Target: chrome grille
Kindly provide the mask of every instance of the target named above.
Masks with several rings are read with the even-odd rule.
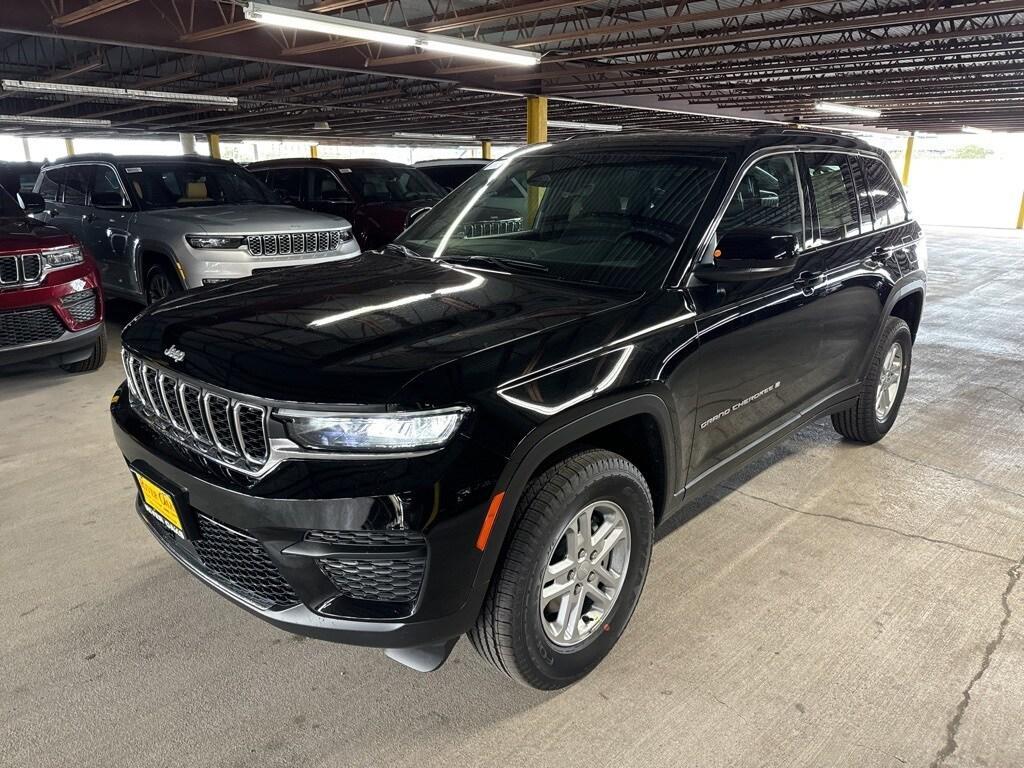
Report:
[[[134,409],[151,424],[179,444],[209,459],[243,472],[256,473],[269,459],[269,442],[267,430],[267,409],[260,405],[234,399],[182,380],[173,373],[158,369],[123,350],[122,355]]]
[[[43,262],[40,253],[21,254],[0,256],[0,287],[31,284],[37,283],[41,279],[43,271]]]
[[[295,255],[327,252],[337,250],[341,244],[351,238],[350,232],[339,230],[259,235],[250,235],[246,237],[246,244],[253,256]]]
[[[465,225],[463,232],[463,237],[468,239],[507,234],[521,231],[523,222],[522,218],[507,219],[477,222],[473,222]]]

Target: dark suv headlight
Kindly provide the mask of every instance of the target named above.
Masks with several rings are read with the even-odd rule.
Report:
[[[286,423],[289,436],[302,446],[313,449],[362,452],[394,452],[426,450],[440,448],[450,440],[469,409],[464,406],[430,411],[367,413],[327,413],[292,411],[278,411],[276,415]]]

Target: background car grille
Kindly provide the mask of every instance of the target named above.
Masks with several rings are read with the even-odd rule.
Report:
[[[98,312],[97,296],[95,290],[89,289],[73,293],[61,299],[61,303],[71,316],[79,323],[86,323],[96,319]]]
[[[316,560],[323,573],[328,577],[340,594],[352,598],[377,602],[404,603],[414,602],[418,594],[423,577],[425,560],[421,558],[413,559],[352,559],[329,557]]]
[[[512,218],[508,219],[476,222],[469,223],[464,226],[463,237],[467,239],[498,235],[506,234],[521,231],[523,222],[522,218]]]
[[[305,540],[333,544],[370,547],[389,546],[425,546],[425,540],[422,534],[416,531],[402,530],[311,530],[306,533]]]
[[[19,346],[56,340],[65,332],[65,327],[50,307],[30,309],[0,312],[0,348]]]
[[[263,607],[277,609],[293,605],[299,602],[292,588],[284,579],[262,545],[256,540],[238,530],[198,513],[197,518],[200,535],[192,543],[201,562],[208,570],[243,596]]]
[[[230,398],[181,380],[175,375],[156,368],[127,352],[122,353],[134,409],[150,423],[179,444],[199,453],[205,458],[212,459],[244,473],[255,474],[269,459],[269,442],[266,425],[268,414],[263,406]]]
[[[283,234],[251,235],[246,237],[246,243],[251,253],[255,256],[290,255],[326,252],[337,250],[342,242],[352,236],[345,237],[345,232],[339,230]]]
[[[41,255],[37,253],[0,256],[0,286],[9,286],[35,283],[41,278],[43,264]]]

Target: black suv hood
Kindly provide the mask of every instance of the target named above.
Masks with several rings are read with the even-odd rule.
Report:
[[[182,295],[147,310],[126,328],[122,338],[126,348],[190,377],[236,392],[285,401],[335,403],[386,403],[419,374],[472,354],[618,306],[632,298],[545,280],[466,269],[389,253],[369,252],[350,260],[268,272],[227,285]],[[164,352],[173,346],[185,356],[177,363]]]

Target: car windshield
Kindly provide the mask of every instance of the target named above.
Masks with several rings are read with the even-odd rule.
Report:
[[[503,268],[571,282],[596,284],[612,288],[644,290],[660,283],[668,271],[723,163],[719,158],[673,155],[656,152],[546,152],[534,155],[527,149],[487,166],[413,224],[396,241],[422,256],[486,267]]]
[[[278,202],[264,185],[247,171],[232,165],[197,163],[141,163],[124,167],[125,175],[144,208],[149,210],[184,207],[196,207],[217,205],[272,204]]]
[[[5,190],[0,187],[0,217],[5,218],[9,218],[13,217],[20,218],[26,215],[24,211],[14,197]]]
[[[420,170],[412,168],[378,166],[374,167],[344,168],[340,169],[345,179],[354,189],[355,194],[364,202],[373,203],[398,202],[416,202],[436,199],[445,195],[444,190],[440,188]]]

